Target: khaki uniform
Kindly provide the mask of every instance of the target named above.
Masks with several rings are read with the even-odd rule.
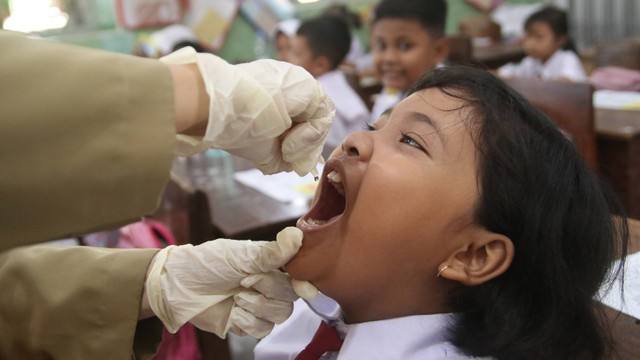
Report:
[[[29,246],[6,250],[22,245],[72,236],[104,228],[114,227],[154,211],[168,177],[175,145],[173,86],[168,68],[157,61],[40,40],[31,40],[15,33],[0,31],[0,247],[0,340],[0,359],[131,359],[135,347],[138,358],[151,354],[161,335],[161,324],[155,319],[138,322],[137,317],[147,266],[156,250],[120,250],[79,247]]]

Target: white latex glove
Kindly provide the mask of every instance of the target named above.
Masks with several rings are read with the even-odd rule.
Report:
[[[195,52],[192,48],[183,48],[161,59],[166,63],[197,63],[210,98],[209,121],[204,138],[179,136],[179,155],[191,155],[211,147],[223,149],[233,154],[251,160],[265,175],[285,171],[294,171],[301,176],[306,175],[322,161],[321,154],[335,110],[334,104],[324,92],[320,84],[303,68],[284,62],[266,59],[238,65],[232,65],[212,54]]]
[[[295,293],[300,297],[305,300],[313,300],[318,296],[319,292],[317,288],[311,283],[307,281],[303,281],[294,279],[292,279],[292,286]]]
[[[258,338],[266,336],[272,329],[275,323],[281,323],[289,317],[292,311],[292,303],[299,297],[293,292],[290,276],[278,270],[297,253],[303,237],[302,232],[293,226],[278,232],[277,241],[260,241],[217,239],[195,246],[191,245],[171,246],[163,249],[155,256],[148,272],[145,288],[151,309],[172,334],[188,321],[199,328],[224,338],[229,330],[240,335],[248,334]]]

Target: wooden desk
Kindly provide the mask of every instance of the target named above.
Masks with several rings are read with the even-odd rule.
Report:
[[[217,191],[213,189],[208,191],[209,203],[211,211],[213,224],[218,231],[220,236],[237,239],[268,240],[275,240],[275,234],[287,226],[294,226],[298,218],[308,211],[308,204],[284,203],[269,197],[254,189],[235,181],[224,191]]]
[[[473,46],[472,57],[474,62],[478,63],[490,70],[494,70],[510,62],[517,62],[524,58],[526,55],[522,46],[517,44],[496,43],[491,45],[481,46]]]
[[[595,121],[597,136],[598,162],[600,166],[601,173],[611,184],[620,197],[630,218],[640,219],[640,111],[635,111],[600,109],[595,110]]]
[[[201,185],[197,188],[206,194],[208,200],[209,216],[208,223],[214,226],[205,231],[209,231],[209,239],[221,237],[236,239],[267,240],[275,240],[275,236],[279,231],[288,226],[294,226],[298,218],[308,211],[308,203],[285,203],[272,198],[251,187],[245,185],[235,180],[232,173],[225,181],[210,182],[201,180],[191,172],[187,171],[186,177],[190,183],[195,184],[209,183],[205,185]],[[240,171],[253,168],[252,164],[246,160],[234,157],[232,161],[233,165],[227,170]],[[203,223],[200,227],[206,227]]]

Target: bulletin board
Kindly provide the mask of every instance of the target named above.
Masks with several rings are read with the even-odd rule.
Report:
[[[215,51],[220,49],[223,45],[227,34],[237,14],[240,0],[191,0],[187,25],[199,39],[201,41],[209,45],[210,48]]]
[[[180,22],[183,16],[183,10],[181,0],[116,0],[115,4],[117,20],[119,25],[127,29],[132,30],[160,27]]]
[[[467,0],[467,3],[486,13],[488,13],[494,10],[497,6],[501,5],[504,1],[505,0]]]
[[[294,13],[294,6],[287,0],[243,0],[240,10],[244,16],[256,29],[260,30],[265,34],[270,35],[274,34],[278,24],[281,21],[293,17]]]

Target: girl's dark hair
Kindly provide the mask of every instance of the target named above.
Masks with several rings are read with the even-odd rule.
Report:
[[[418,22],[435,40],[443,36],[444,37],[447,13],[447,4],[446,0],[382,0],[376,6],[374,10],[373,23],[386,18],[390,18],[414,20]]]
[[[628,239],[627,223],[619,204],[583,159],[572,142],[560,132],[556,125],[521,96],[490,73],[460,65],[436,69],[422,77],[408,93],[434,87],[447,94],[463,101],[463,107],[470,107],[473,111],[467,122],[471,128],[479,154],[478,176],[480,195],[475,210],[475,221],[488,230],[508,236],[516,249],[512,263],[505,273],[481,285],[470,287],[462,286],[448,294],[448,303],[457,314],[456,321],[450,329],[450,341],[467,354],[474,356],[490,356],[499,359],[602,359],[612,350],[609,330],[592,299],[608,278],[610,266],[615,259],[624,261]],[[619,273],[620,266],[613,271]]]
[[[530,27],[532,23],[541,22],[548,24],[556,36],[557,37],[562,36],[566,36],[566,42],[563,48],[565,50],[569,50],[577,53],[574,42],[569,34],[569,24],[568,17],[565,11],[564,11],[552,6],[547,6],[529,16],[525,22],[524,27],[526,30]]]

